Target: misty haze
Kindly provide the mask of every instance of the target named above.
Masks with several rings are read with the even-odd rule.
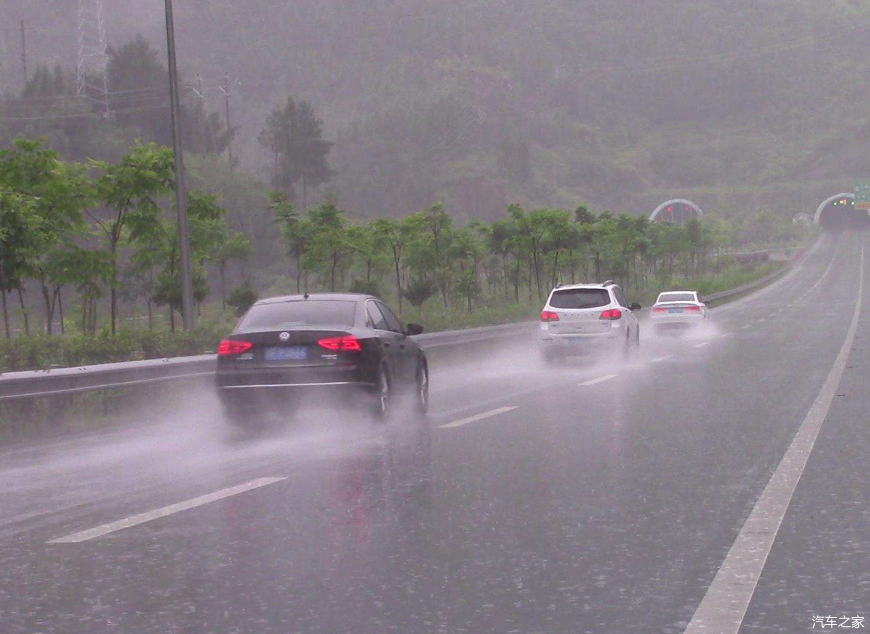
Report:
[[[870,478],[867,474],[870,287],[867,236],[870,225],[870,4],[862,0],[645,0],[0,0],[0,631],[4,634],[165,634],[606,633],[736,634],[870,628]]]

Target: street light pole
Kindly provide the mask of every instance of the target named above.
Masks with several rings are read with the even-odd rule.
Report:
[[[189,237],[182,140],[181,119],[179,100],[172,0],[165,0],[166,21],[172,126],[175,162],[176,194],[178,221],[179,252],[181,261],[183,322],[186,330],[190,330],[194,327],[195,321],[193,302],[193,295],[190,241]]]

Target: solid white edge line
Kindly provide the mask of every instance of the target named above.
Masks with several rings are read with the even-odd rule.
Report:
[[[695,348],[699,348],[704,347],[710,344],[709,340],[708,342],[704,342],[696,344],[691,347]]]
[[[599,377],[583,382],[579,383],[579,386],[585,387],[595,385],[609,380],[617,377],[619,375],[613,374],[610,374]]]
[[[213,502],[288,479],[284,477],[265,477],[185,501],[160,508],[86,530],[48,541],[47,544],[55,544],[78,543],[98,538],[111,533],[135,526]]]
[[[673,355],[665,355],[667,356],[663,356],[655,358],[650,361],[653,363],[659,363],[672,358],[675,356]]]
[[[864,241],[862,237],[858,296],[850,326],[843,344],[828,377],[771,478],[738,535],[686,629],[684,634],[738,634],[757,584],[786,512],[837,390],[854,342],[863,298],[864,270]]]
[[[518,406],[506,406],[498,408],[472,416],[454,421],[453,422],[438,426],[438,428],[454,428],[459,427],[504,413],[518,409]]]

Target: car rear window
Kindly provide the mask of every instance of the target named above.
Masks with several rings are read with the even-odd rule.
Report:
[[[319,326],[348,328],[354,326],[356,303],[352,301],[338,300],[299,300],[257,305],[253,306],[237,328],[237,332],[257,330],[279,330],[300,327]]]
[[[658,303],[669,302],[694,302],[695,298],[694,294],[690,293],[664,293],[659,296]]]
[[[563,290],[557,290],[552,293],[549,304],[552,308],[574,309],[595,308],[608,305],[610,302],[610,297],[608,291],[604,289],[567,289]]]

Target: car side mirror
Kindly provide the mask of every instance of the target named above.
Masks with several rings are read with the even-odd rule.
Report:
[[[408,323],[405,330],[406,335],[413,336],[422,334],[424,331],[424,327],[418,324]]]
[[[632,303],[630,306],[630,310],[635,311],[641,310],[641,305],[637,303]]]

